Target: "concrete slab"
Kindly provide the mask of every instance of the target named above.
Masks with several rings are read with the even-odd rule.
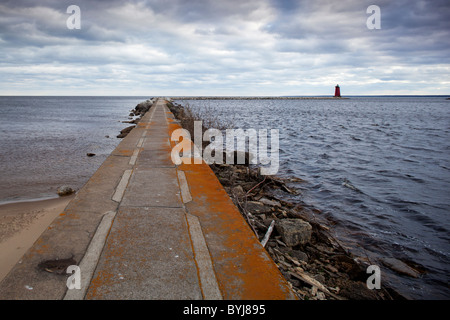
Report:
[[[155,138],[155,137],[150,136],[146,136],[146,139],[143,144],[142,148],[145,150],[167,150],[170,154],[170,143],[168,138],[156,139]]]
[[[120,181],[125,170],[132,168],[128,161],[131,158],[118,156],[109,156],[100,167],[78,193],[74,199],[69,204],[66,210],[76,209],[77,211],[98,212],[114,211],[117,209],[118,203],[113,201],[112,197],[115,192],[116,188]]]
[[[22,258],[20,262],[14,267],[1,283],[0,288],[0,299],[5,300],[9,299],[34,300],[59,300],[63,298],[67,290],[66,282],[69,275],[65,273],[65,270],[61,270],[61,274],[56,272],[51,273],[37,267],[40,263],[49,260],[56,260],[67,259],[73,257],[76,265],[84,255],[91,238],[95,232],[97,226],[93,221],[99,220],[91,213],[81,213],[75,216],[70,215],[64,216],[60,216],[41,236]]]
[[[91,281],[100,256],[102,251],[114,219],[116,212],[111,211],[106,213],[103,217],[83,258],[79,265],[80,275],[80,288],[72,288],[67,291],[64,300],[83,300]]]
[[[192,252],[184,210],[180,208],[121,208],[118,212],[92,282],[86,296],[87,299],[202,299],[193,252]]]
[[[141,126],[137,126],[124,138],[122,140],[116,148],[112,151],[111,155],[130,157],[131,157],[135,148],[136,148],[139,141],[145,131],[145,127],[140,127],[144,124],[141,124]]]
[[[141,207],[182,207],[182,204],[178,182],[175,168],[158,168],[144,169],[136,168],[133,172],[132,176],[120,206]]]
[[[169,167],[174,168],[175,166],[171,159],[170,154],[171,153],[164,149],[157,149],[155,150],[147,150],[141,151],[138,159],[136,164],[138,169],[143,169],[147,168],[147,169],[159,167]]]

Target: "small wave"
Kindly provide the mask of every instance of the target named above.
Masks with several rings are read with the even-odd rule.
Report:
[[[401,160],[404,160],[402,161],[413,163],[418,163],[418,161],[406,158],[405,158]]]
[[[409,174],[405,174],[406,177],[416,182],[421,183],[425,183],[425,181],[423,179],[417,178]]]

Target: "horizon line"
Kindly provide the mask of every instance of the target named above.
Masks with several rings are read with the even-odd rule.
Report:
[[[0,97],[157,97],[180,98],[188,97],[191,98],[201,97],[226,98],[250,98],[248,97],[257,98],[275,98],[298,97],[335,97],[332,95],[150,95],[84,95],[12,95],[4,95],[0,94]],[[348,97],[450,97],[450,94],[383,94],[379,94],[361,95],[355,94],[353,95],[342,95],[343,98]]]

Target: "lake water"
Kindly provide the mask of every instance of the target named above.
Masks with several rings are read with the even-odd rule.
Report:
[[[1,136],[0,145],[0,202],[42,198],[55,197],[57,188],[62,185],[67,185],[77,189],[81,188],[121,141],[116,137],[122,129],[130,125],[120,122],[128,120],[129,111],[149,97],[12,97],[2,96],[0,100],[0,132]],[[95,157],[87,157],[86,153],[96,153]]]
[[[210,113],[222,120],[232,120],[236,128],[278,129],[280,136],[280,175],[300,177],[307,182],[297,185],[302,194],[296,198],[322,211],[317,217],[329,225],[334,235],[356,254],[368,258],[382,267],[382,279],[409,297],[416,299],[450,299],[449,281],[450,217],[450,102],[441,97],[353,97],[347,100],[202,100],[176,101],[200,109],[207,107]],[[0,97],[0,202],[52,197],[56,196],[57,186],[68,185],[77,189],[82,187],[121,140],[116,137],[125,124],[130,110],[149,97]],[[417,279],[400,276],[384,267],[380,260],[392,257],[423,266],[427,271]],[[87,152],[95,153],[96,157],[86,157]]]
[[[175,101],[184,105],[189,104],[194,110],[204,110],[220,119],[230,119],[236,128],[249,129],[278,129],[280,136],[280,175],[300,177],[307,182],[299,185],[302,195],[298,198],[322,211],[316,217],[327,222],[336,237],[356,254],[381,266],[382,279],[409,297],[417,299],[450,299],[449,282],[450,219],[450,102],[441,97],[353,97],[347,100],[197,100]],[[427,271],[417,279],[400,276],[383,266],[382,258],[394,258],[424,267]]]

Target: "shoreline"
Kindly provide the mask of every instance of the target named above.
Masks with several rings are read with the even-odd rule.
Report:
[[[8,199],[2,200],[0,200],[0,206],[17,204],[35,202],[46,201],[51,200],[55,200],[60,198],[59,196],[55,195],[50,196],[49,194],[49,196],[35,197],[28,198],[26,197],[18,197],[17,199],[13,199],[7,200]]]
[[[21,195],[12,198],[0,200],[0,282],[4,279],[11,270],[40,236],[60,214],[62,214],[73,198],[74,200],[76,193],[59,197],[57,194],[41,196],[36,196],[28,197]],[[132,111],[134,116],[141,116],[149,109],[151,100],[148,100],[141,103]],[[134,125],[123,129],[121,131],[117,138],[124,138],[139,120],[139,119],[122,123],[132,123]]]
[[[76,196],[74,195],[64,197],[45,199],[28,200],[15,202],[4,203],[0,204],[0,281],[5,277],[14,266],[39,237],[48,227],[58,215],[62,213],[71,200]]]

